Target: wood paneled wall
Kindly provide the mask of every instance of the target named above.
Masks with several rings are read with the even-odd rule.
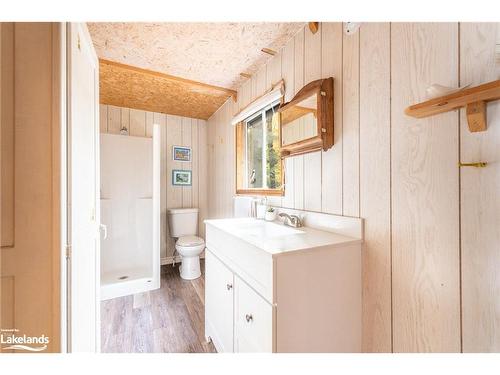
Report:
[[[100,104],[100,127],[102,133],[119,134],[122,127],[129,129],[129,134],[135,136],[152,137],[152,124],[160,124],[161,148],[160,168],[161,172],[160,190],[161,196],[160,204],[161,210],[161,255],[163,263],[171,261],[175,248],[175,243],[169,234],[167,219],[167,208],[183,208],[196,207],[200,208],[199,221],[199,234],[204,237],[204,228],[203,221],[207,216],[207,130],[206,121],[178,116]],[[172,169],[192,170],[192,186],[172,186]],[[192,148],[192,162],[173,161],[172,148],[174,146],[187,146]]]
[[[461,259],[463,346],[463,352],[500,352],[500,183],[500,101],[488,103],[488,131],[479,133],[469,133],[464,109],[460,111],[459,125],[460,157],[462,162],[486,161],[490,164],[485,168],[463,168],[460,173],[461,217]],[[489,24],[466,23],[460,25],[460,84],[469,83],[473,85],[500,78],[500,59],[495,60],[494,46],[500,44],[500,25],[493,23]]]
[[[391,262],[391,116],[390,54],[391,50],[390,40],[391,26],[387,23],[373,24],[363,24],[363,31],[360,35],[360,104],[360,135],[359,139],[360,153],[360,191],[360,217],[365,219],[365,240],[362,257],[363,281],[363,347],[365,351],[392,352],[392,333],[391,329],[392,313]]]
[[[418,120],[404,115],[403,109],[410,103],[422,101],[426,87],[435,82],[453,87],[458,85],[458,24],[442,23],[438,24],[393,24],[391,36],[391,143],[392,260],[393,336],[394,351],[460,352],[459,208],[458,157],[458,114],[453,112]]]
[[[500,305],[496,302],[500,293],[498,279],[500,210],[498,196],[500,180],[500,103],[488,104],[488,132],[472,134],[468,132],[464,113],[453,112],[418,120],[404,116],[404,108],[425,98],[425,88],[434,83],[452,86],[470,83],[475,84],[498,78],[498,68],[495,64],[495,47],[499,24],[417,23],[364,23],[355,35],[343,35],[342,23],[322,23],[318,32],[313,35],[306,26],[270,61],[239,88],[237,104],[230,99],[208,121],[208,201],[209,217],[227,217],[232,215],[235,177],[234,128],[230,124],[231,116],[283,77],[286,102],[309,81],[330,76],[335,77],[335,146],[330,150],[285,159],[285,196],[267,198],[272,205],[365,218],[365,241],[363,251],[363,350],[369,352],[416,352],[500,351]],[[458,161],[467,162],[487,161],[488,168],[459,170]]]
[[[232,204],[236,189],[236,179],[235,170],[236,166],[235,141],[235,128],[229,124],[233,114],[236,110],[234,101],[230,98],[207,122],[208,170],[208,218],[218,218],[231,217],[233,214]]]

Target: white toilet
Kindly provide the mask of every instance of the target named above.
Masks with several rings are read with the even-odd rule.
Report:
[[[180,270],[180,275],[182,279],[191,280],[200,277],[201,273],[199,256],[205,247],[205,243],[203,239],[196,236],[198,223],[198,208],[187,208],[185,209],[168,209],[168,215],[169,227],[171,236],[177,239],[175,247],[182,259]]]

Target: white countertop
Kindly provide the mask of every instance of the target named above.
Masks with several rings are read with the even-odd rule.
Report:
[[[224,219],[204,220],[205,224],[212,226],[248,243],[275,256],[289,252],[325,247],[331,247],[362,243],[361,239],[351,237],[331,232],[306,227],[294,228],[284,225],[279,221],[269,222],[252,218],[233,218],[229,219]]]

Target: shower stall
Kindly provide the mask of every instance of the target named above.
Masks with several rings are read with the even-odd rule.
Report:
[[[101,192],[101,221],[106,227],[105,233],[101,241],[101,300],[133,294],[159,288],[160,284],[160,140],[159,125],[154,125],[152,138],[107,134],[100,134]]]

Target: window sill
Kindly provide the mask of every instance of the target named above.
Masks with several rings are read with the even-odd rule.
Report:
[[[261,196],[284,196],[284,189],[237,189],[236,192],[237,195],[248,195],[252,196],[256,195]]]

